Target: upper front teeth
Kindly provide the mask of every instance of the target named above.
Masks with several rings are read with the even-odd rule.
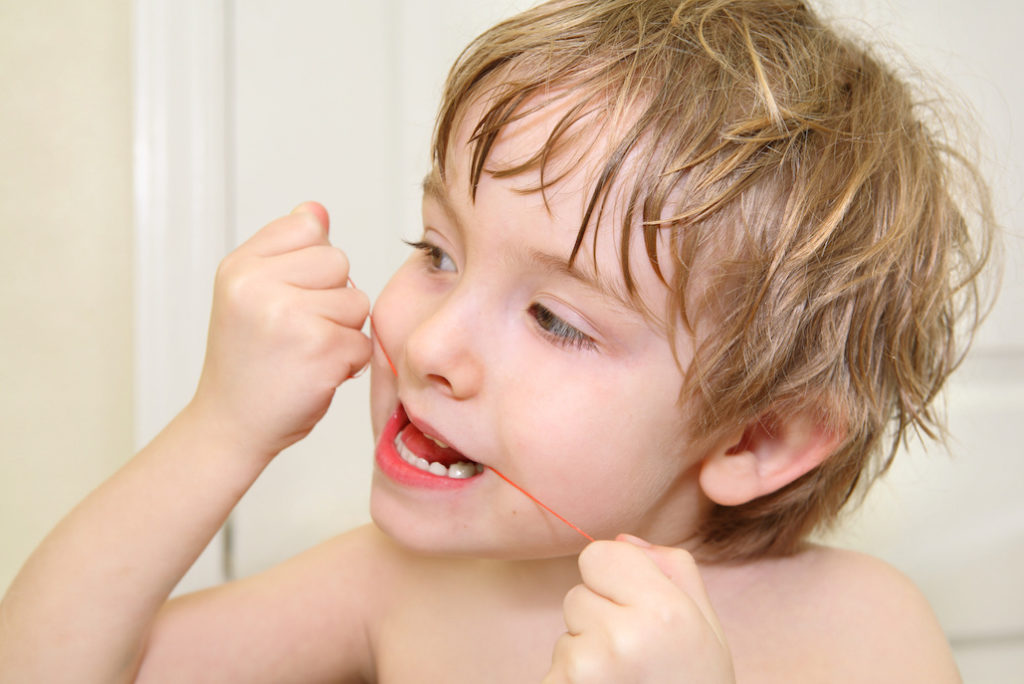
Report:
[[[448,448],[448,445],[437,439],[428,435],[423,435],[425,436],[432,441],[437,445],[442,448]]]
[[[394,439],[394,444],[399,455],[408,463],[420,469],[435,475],[455,479],[465,479],[483,471],[482,465],[465,461],[457,462],[447,466],[437,462],[430,462],[423,458],[415,455],[404,443],[399,435]],[[442,447],[446,446],[438,442]]]

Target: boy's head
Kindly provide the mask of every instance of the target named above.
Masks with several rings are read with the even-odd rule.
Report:
[[[988,253],[988,240],[973,244],[958,203],[962,189],[974,193],[985,225],[991,224],[983,185],[975,173],[928,128],[936,124],[902,81],[866,51],[828,29],[801,1],[781,0],[555,0],[508,20],[474,40],[455,65],[447,83],[434,141],[435,170],[445,175],[460,126],[470,126],[471,185],[484,173],[506,176],[541,171],[539,192],[550,192],[584,153],[602,156],[587,196],[573,258],[594,244],[598,223],[615,220],[624,287],[635,296],[637,255],[628,255],[632,235],[642,234],[648,263],[671,291],[667,311],[653,313],[671,322],[671,334],[691,336],[696,347],[680,400],[690,415],[692,437],[699,449],[738,433],[746,440],[770,440],[796,417],[837,438],[821,464],[771,493],[713,508],[701,534],[709,553],[725,558],[791,551],[817,524],[831,520],[857,488],[883,469],[910,428],[932,435],[942,429],[932,401],[963,354],[957,334],[977,323],[979,298],[975,278]],[[564,112],[550,135],[527,157],[502,166],[488,154],[508,125],[547,108]]]

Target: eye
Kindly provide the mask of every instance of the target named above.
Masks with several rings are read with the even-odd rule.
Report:
[[[411,242],[405,241],[407,245],[422,252],[429,262],[431,269],[443,272],[456,272],[456,267],[454,262],[450,256],[443,250],[439,247],[431,243],[422,240],[415,242]]]
[[[546,307],[538,303],[532,303],[529,308],[529,312],[546,335],[555,342],[563,346],[580,349],[593,349],[597,347],[593,338],[574,327],[555,314]]]

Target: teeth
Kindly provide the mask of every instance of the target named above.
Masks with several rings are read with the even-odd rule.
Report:
[[[465,462],[457,462],[448,467],[448,477],[455,479],[462,479],[470,477],[477,473],[476,464]]]
[[[466,479],[483,471],[482,465],[466,461],[462,461],[446,466],[440,463],[432,462],[417,456],[405,445],[400,436],[396,436],[394,444],[400,456],[408,463],[418,468],[434,475],[454,479]]]
[[[441,441],[435,438],[428,435],[424,435],[426,436],[437,445],[442,448],[448,448],[448,445]]]

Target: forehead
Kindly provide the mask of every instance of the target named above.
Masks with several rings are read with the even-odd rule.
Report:
[[[667,286],[651,266],[649,245],[645,245],[639,217],[632,217],[632,230],[624,236],[624,227],[631,177],[636,171],[630,159],[623,160],[619,176],[594,199],[617,138],[615,128],[627,125],[578,112],[568,124],[565,118],[573,103],[566,98],[550,98],[539,103],[524,103],[525,113],[505,124],[478,159],[473,153],[479,146],[479,125],[488,103],[477,100],[467,107],[448,142],[445,169],[434,166],[423,182],[425,196],[439,203],[452,218],[459,218],[455,205],[476,205],[482,193],[497,186],[511,194],[523,212],[542,211],[551,226],[572,237],[556,253],[535,255],[575,277],[598,284],[600,289],[663,325]],[[660,232],[654,245],[661,264],[670,264],[668,238]],[[474,176],[474,164],[480,164],[479,176]]]

